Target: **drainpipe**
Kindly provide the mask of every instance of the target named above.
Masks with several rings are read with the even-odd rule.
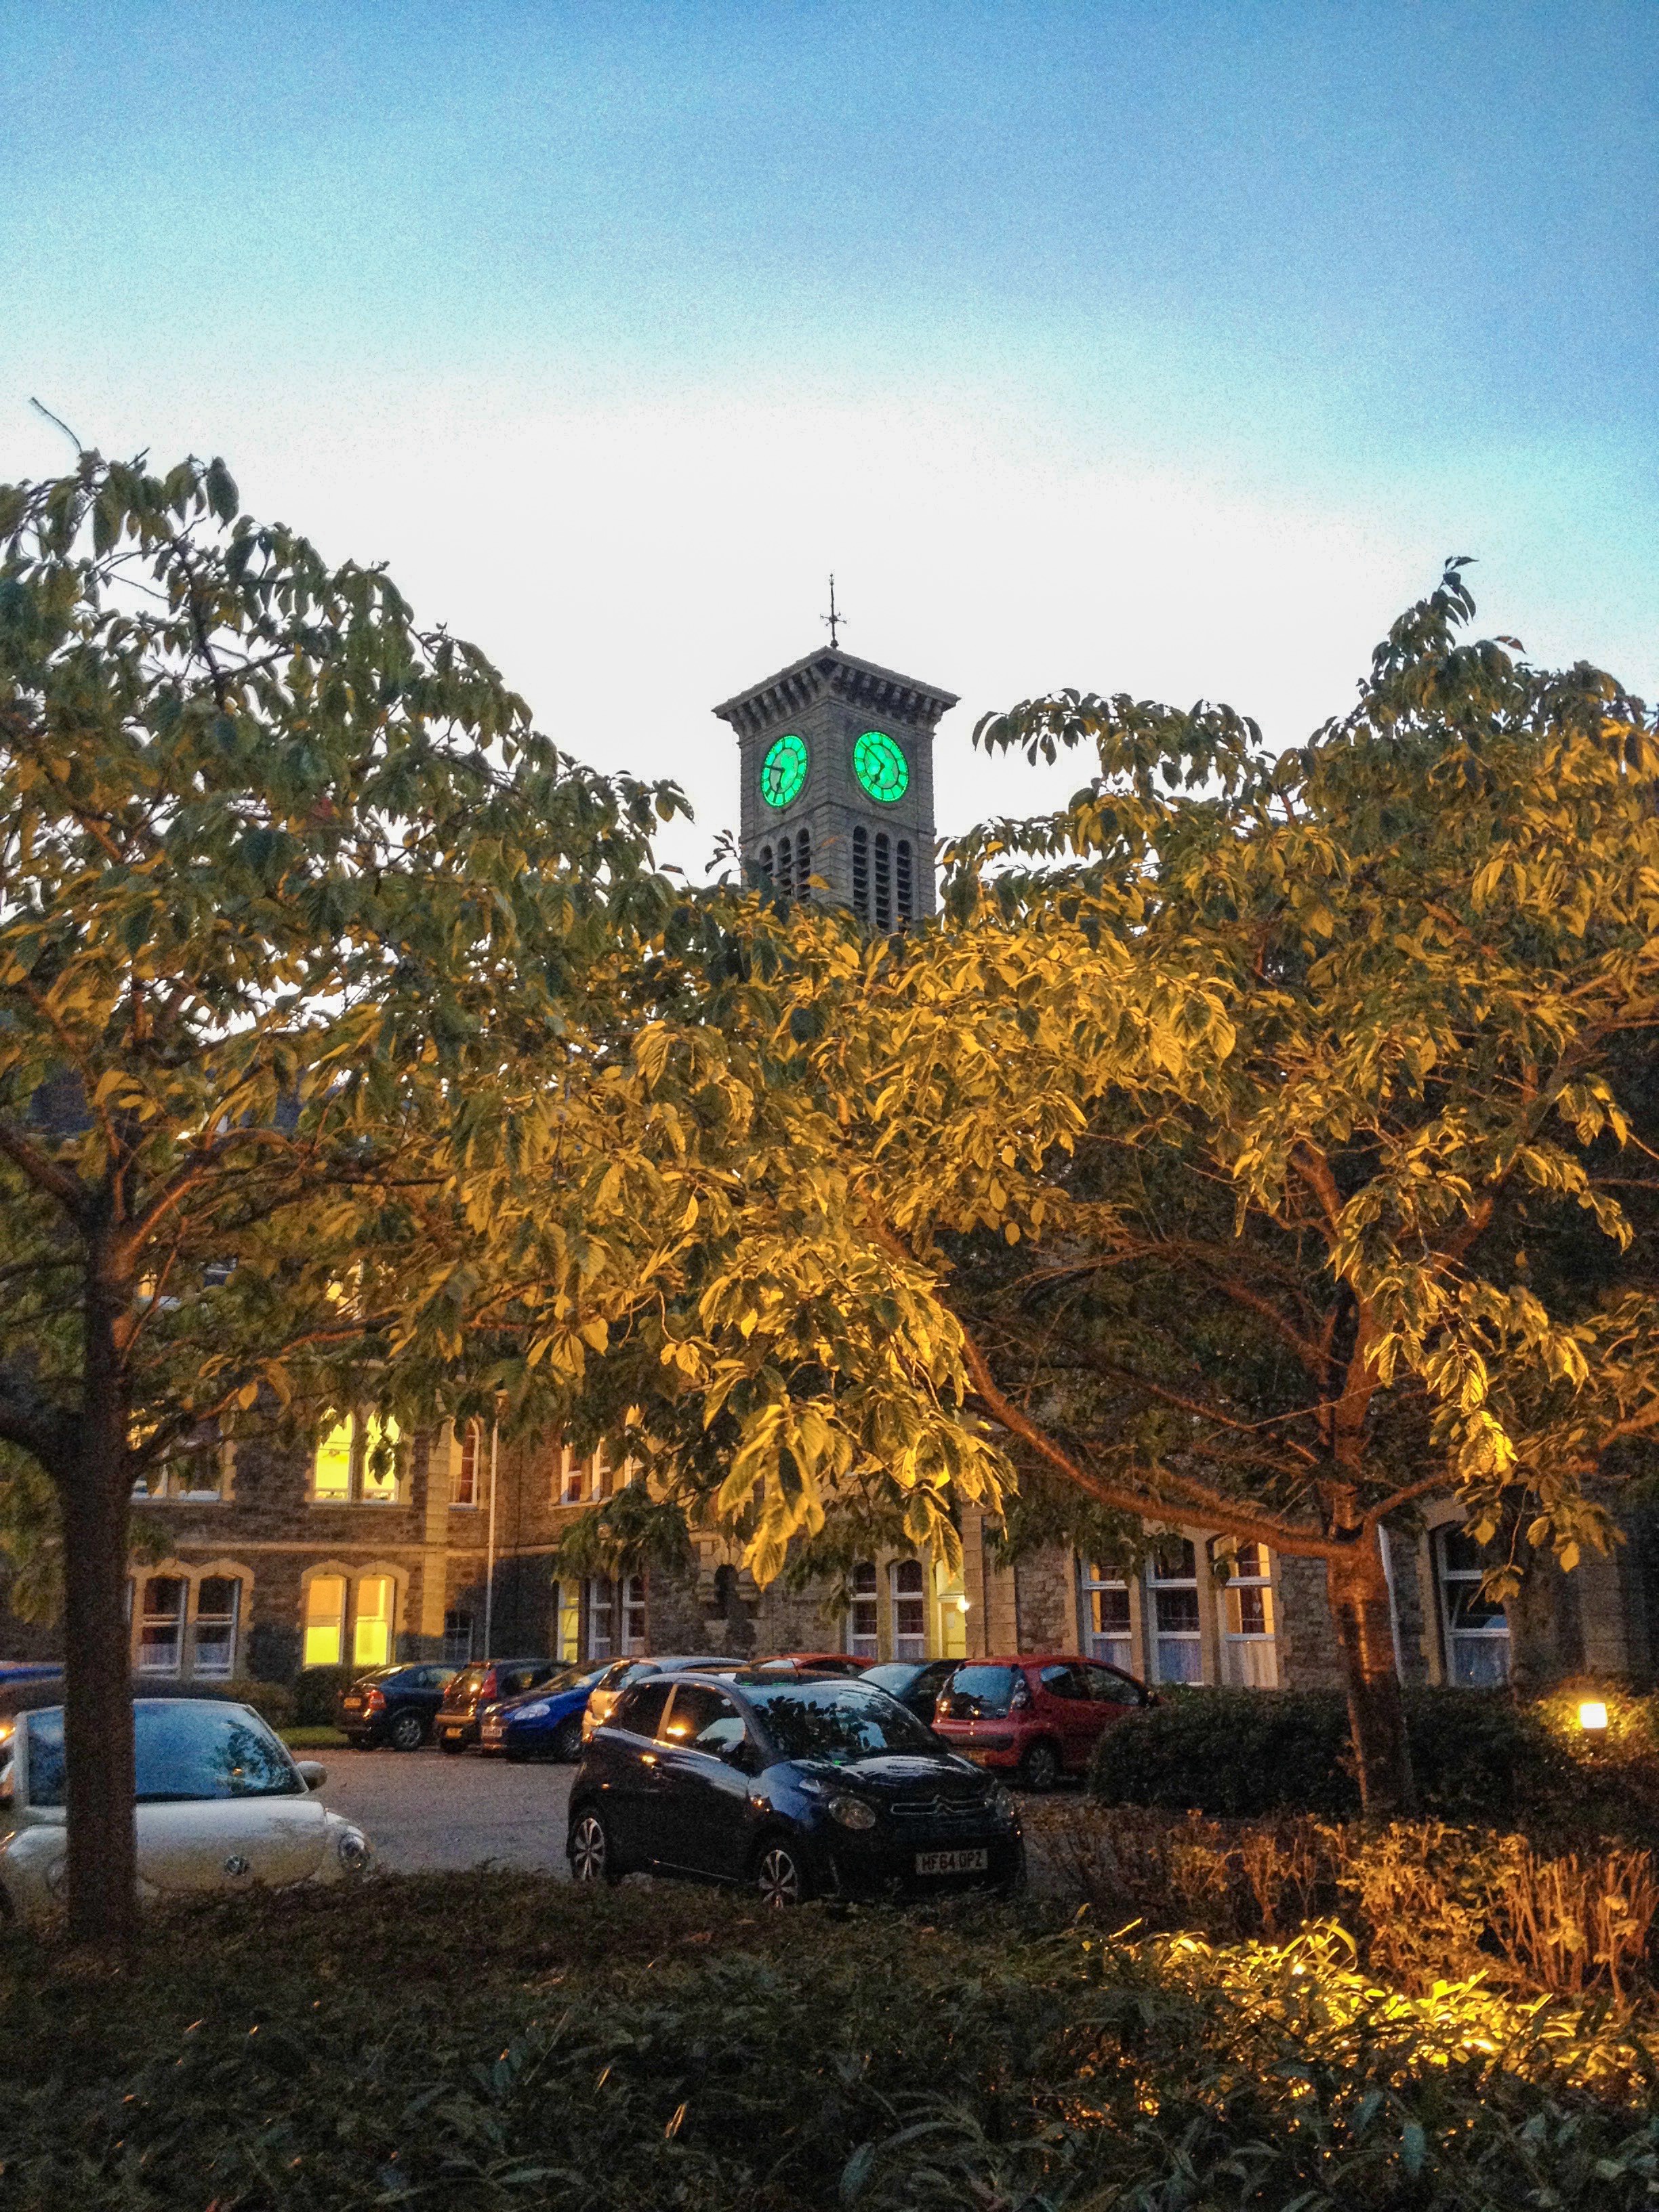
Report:
[[[498,1444],[499,1439],[498,1423],[492,1422],[490,1462],[490,1487],[487,1542],[487,1571],[484,1604],[483,1658],[486,1662],[492,1657],[494,1577],[495,1570]]]
[[[1388,1595],[1393,1647],[1397,1679],[1403,1684],[1405,1673],[1390,1538],[1385,1527],[1379,1526],[1377,1532]]]

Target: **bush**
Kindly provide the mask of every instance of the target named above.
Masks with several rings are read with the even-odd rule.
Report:
[[[337,1699],[342,1692],[363,1670],[345,1666],[312,1667],[301,1671],[294,1687],[295,1702],[291,1724],[305,1727],[331,1727],[336,1724]]]
[[[1345,1698],[1334,1692],[1206,1689],[1175,1692],[1163,1705],[1132,1715],[1102,1735],[1090,1775],[1092,1793],[1106,1802],[1197,1811],[1220,1818],[1258,1817],[1285,1811],[1346,1820],[1359,1811]],[[1571,1808],[1579,1786],[1572,1759],[1543,1714],[1502,1692],[1416,1687],[1406,1692],[1407,1719],[1421,1808],[1449,1819],[1508,1825],[1533,1814],[1554,1814]]]
[[[222,1694],[252,1707],[274,1729],[281,1730],[295,1723],[297,1704],[296,1692],[287,1685],[244,1678],[225,1683]]]

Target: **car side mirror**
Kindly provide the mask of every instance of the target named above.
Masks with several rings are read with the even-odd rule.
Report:
[[[308,1791],[313,1792],[321,1788],[327,1779],[327,1767],[323,1764],[314,1760],[296,1761],[296,1771]]]

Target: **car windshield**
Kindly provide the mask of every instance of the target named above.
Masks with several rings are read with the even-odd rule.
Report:
[[[925,1669],[920,1665],[906,1662],[890,1662],[867,1668],[860,1678],[864,1683],[874,1685],[895,1696],[901,1696]]]
[[[136,1775],[135,1802],[140,1804],[307,1794],[306,1786],[282,1744],[261,1719],[246,1708],[208,1700],[139,1701],[134,1707]],[[53,1709],[28,1715],[28,1799],[33,1806],[56,1807],[65,1802],[62,1709]]]
[[[967,1666],[958,1668],[948,1685],[951,1716],[960,1718],[1002,1717],[1009,1714],[1014,1682],[1013,1669],[1003,1666]]]
[[[780,1751],[788,1759],[823,1758],[841,1765],[881,1753],[938,1752],[938,1741],[907,1711],[881,1690],[867,1688],[862,1682],[824,1680],[747,1688],[749,1699]]]

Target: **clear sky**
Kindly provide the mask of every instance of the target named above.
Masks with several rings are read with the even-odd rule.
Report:
[[[598,763],[679,777],[700,817],[672,850],[696,868],[736,814],[734,744],[708,706],[811,648],[833,567],[857,652],[961,693],[938,754],[941,828],[1054,798],[1079,779],[972,757],[967,736],[979,713],[1059,684],[1231,700],[1285,743],[1346,703],[1371,643],[1450,552],[1473,553],[1483,624],[1518,634],[1536,659],[1591,657],[1658,693],[1659,6],[1467,0],[0,0],[0,477],[58,468],[68,449],[27,406],[33,392],[106,452],[223,452],[253,508],[305,527],[331,555],[386,559],[422,612],[479,640],[561,742]]]

